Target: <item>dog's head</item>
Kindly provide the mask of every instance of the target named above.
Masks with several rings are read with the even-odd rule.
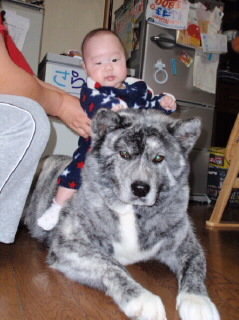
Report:
[[[160,192],[167,192],[177,185],[187,184],[188,170],[188,155],[195,143],[200,133],[200,129],[201,123],[199,119],[177,120],[165,115],[158,111],[148,110],[135,110],[129,109],[118,112],[113,112],[109,110],[101,109],[96,115],[93,122],[92,156],[97,158],[99,165],[99,169],[102,181],[110,185],[115,195],[122,201],[129,204],[150,206],[154,204],[159,196]]]

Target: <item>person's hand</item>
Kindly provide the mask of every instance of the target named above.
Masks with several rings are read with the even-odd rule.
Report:
[[[65,124],[76,132],[76,133],[85,138],[87,138],[92,135],[91,134],[91,121],[88,117],[87,115],[82,108],[79,101],[76,97],[69,95],[63,95],[63,100],[59,111],[57,115]]]
[[[176,100],[174,96],[170,94],[167,94],[166,92],[165,96],[163,96],[160,100],[160,104],[165,110],[169,110],[174,111],[176,110]]]

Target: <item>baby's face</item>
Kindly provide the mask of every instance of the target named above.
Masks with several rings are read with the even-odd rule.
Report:
[[[84,63],[87,74],[89,76],[95,81],[99,83],[103,86],[109,86],[117,88],[120,88],[127,75],[126,60],[124,50],[119,40],[113,34],[103,33],[94,36],[90,39],[87,42],[84,49]]]

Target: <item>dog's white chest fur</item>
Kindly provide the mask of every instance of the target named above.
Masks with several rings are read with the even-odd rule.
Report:
[[[125,265],[148,259],[149,257],[154,255],[160,246],[160,242],[155,246],[149,250],[145,251],[140,250],[138,239],[138,235],[135,218],[135,214],[133,208],[133,206],[129,205],[125,205],[113,209],[117,212],[119,218],[119,222],[120,242],[113,242],[114,252],[114,256],[120,263]]]

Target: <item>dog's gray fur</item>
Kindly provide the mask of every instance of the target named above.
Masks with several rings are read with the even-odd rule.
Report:
[[[124,265],[144,260],[154,259],[164,263],[177,275],[179,290],[177,305],[181,319],[186,320],[219,320],[219,315],[214,305],[208,297],[204,281],[206,269],[204,255],[192,228],[187,212],[189,196],[188,177],[189,170],[188,155],[200,133],[200,123],[199,119],[177,120],[152,110],[127,110],[116,112],[100,110],[93,121],[93,134],[92,149],[88,154],[86,164],[82,174],[83,183],[80,189],[61,211],[60,220],[55,228],[49,232],[43,230],[36,225],[36,220],[49,206],[54,196],[57,177],[69,161],[69,157],[57,156],[49,157],[45,162],[37,183],[25,211],[25,222],[34,238],[47,242],[49,247],[48,262],[52,267],[61,271],[68,277],[87,285],[98,288],[111,296],[128,317],[140,320],[166,320],[166,315],[161,299],[145,289],[130,276]]]

